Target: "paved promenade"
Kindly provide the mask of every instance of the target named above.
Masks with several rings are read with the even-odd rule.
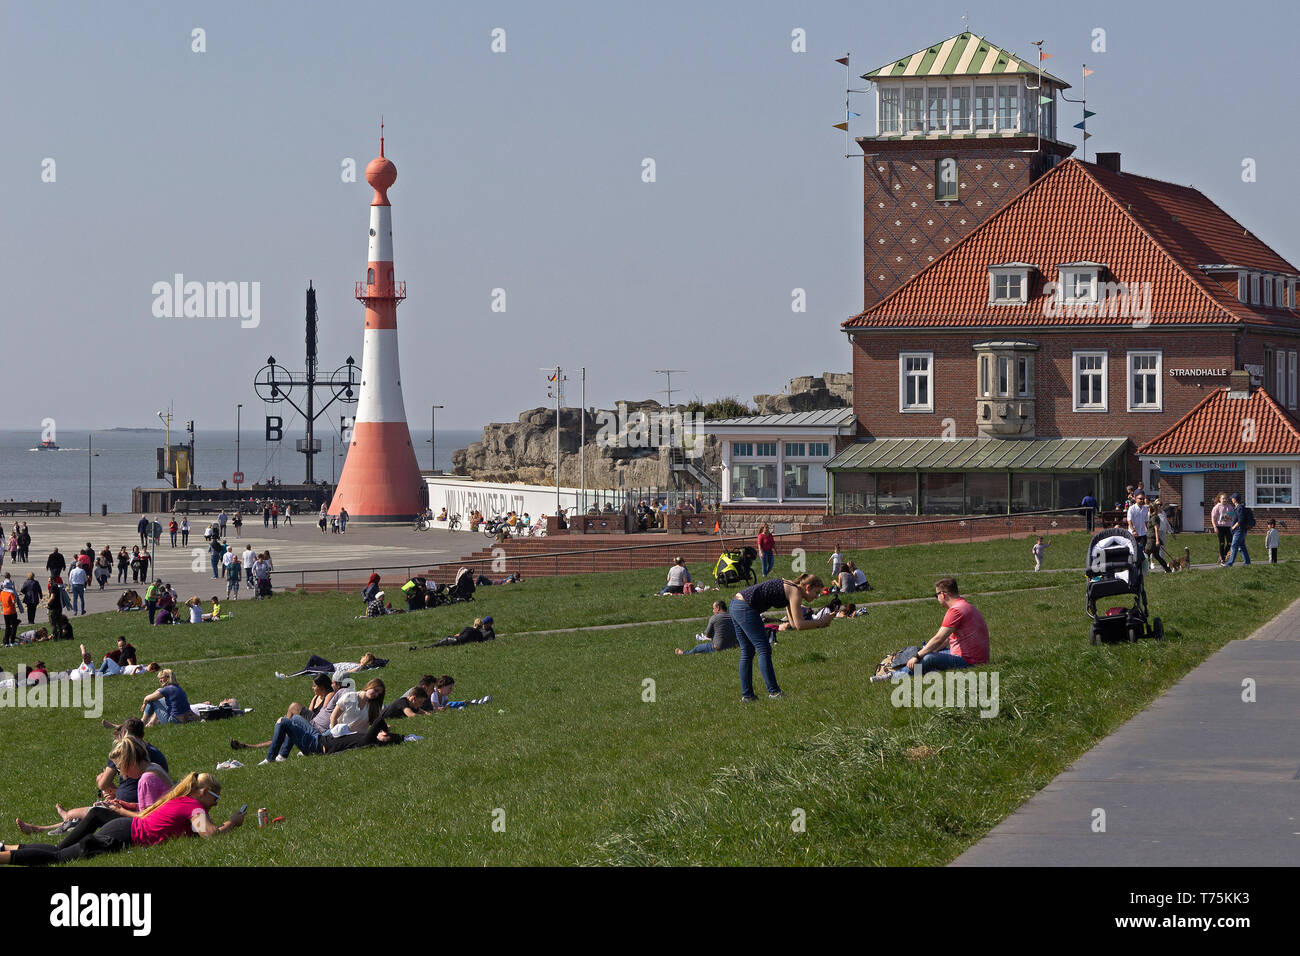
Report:
[[[954,862],[956,866],[1293,866],[1300,862],[1300,736],[1294,732],[1300,712],[1300,604],[1299,600],[1247,639],[1230,642],[1149,706],[1093,748]],[[1243,702],[1243,681],[1254,681],[1255,702]],[[1105,811],[1105,832],[1092,831],[1097,808]]]
[[[227,540],[241,551],[247,542],[257,551],[269,550],[276,570],[272,582],[277,589],[296,587],[302,581],[334,581],[335,575],[324,570],[342,567],[360,569],[341,575],[342,580],[365,581],[372,567],[393,567],[392,572],[379,571],[387,582],[405,574],[408,567],[416,574],[435,563],[453,561],[490,543],[482,534],[436,530],[416,533],[409,525],[367,525],[350,522],[347,534],[322,534],[312,518],[297,519],[287,528],[282,520],[278,529],[264,528],[259,514],[255,522],[244,522],[242,538],[235,538],[232,526],[227,526]],[[44,589],[47,579],[46,560],[56,545],[68,560],[90,542],[97,551],[108,544],[115,556],[120,547],[138,545],[137,515],[111,515],[106,518],[92,517],[25,518],[33,538],[29,564],[11,562],[6,551],[3,570],[12,574],[19,585],[29,572],[34,572]],[[206,602],[214,593],[224,597],[226,584],[213,579],[201,524],[190,533],[190,548],[172,547],[165,529],[149,575],[172,583],[183,600],[196,593]],[[107,588],[102,593],[92,579],[87,591],[87,609],[92,612],[112,610],[125,587],[131,587],[129,570],[125,586],[117,584],[116,565]],[[0,516],[6,532],[13,528],[14,517]],[[45,612],[39,611],[37,621],[44,622]],[[243,588],[240,600],[250,596]]]

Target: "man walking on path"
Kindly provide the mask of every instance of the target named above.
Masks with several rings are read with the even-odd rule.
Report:
[[[1095,515],[1098,510],[1099,505],[1097,500],[1090,491],[1081,499],[1081,506],[1083,510],[1086,521],[1087,532],[1094,532]]]
[[[137,528],[140,539],[140,547],[147,547],[148,543],[148,536],[150,527],[150,523],[147,516],[142,516],[138,523]]]
[[[1248,567],[1252,562],[1246,546],[1246,535],[1254,523],[1253,511],[1243,506],[1239,495],[1234,493],[1231,497],[1231,502],[1234,513],[1234,522],[1231,528],[1232,532],[1230,555],[1224,567],[1231,567],[1235,562],[1236,557],[1239,552],[1244,556],[1244,562]]]
[[[72,613],[76,615],[80,606],[80,615],[86,615],[85,588],[87,581],[87,573],[82,565],[76,564],[69,575],[69,588],[72,600]]]
[[[228,515],[223,508],[219,513],[217,519],[220,537],[225,539],[226,533],[226,528],[228,520]]]

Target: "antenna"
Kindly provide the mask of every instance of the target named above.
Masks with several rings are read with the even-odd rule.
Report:
[[[671,385],[671,375],[675,373],[683,374],[688,370],[672,369],[661,369],[654,371],[658,374],[665,374],[667,377],[667,387],[665,391],[667,396],[667,405],[672,407],[672,394],[674,390]]]

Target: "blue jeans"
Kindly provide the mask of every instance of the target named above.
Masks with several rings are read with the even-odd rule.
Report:
[[[762,573],[764,577],[768,576],[771,572],[774,565],[775,556],[773,551],[761,551],[761,563]]]
[[[213,554],[211,558],[212,572],[213,578],[219,578],[219,571],[218,571],[221,561],[221,554]]]
[[[304,754],[313,754],[322,752],[321,743],[321,735],[301,714],[288,718],[282,717],[276,723],[266,759],[274,759],[278,756],[289,756],[293,746],[297,746]]]
[[[714,648],[711,640],[707,641],[699,642],[696,646],[683,652],[684,655],[706,653],[714,652]]]
[[[70,589],[72,600],[72,612],[76,614],[79,604],[81,613],[86,613],[85,592],[85,585],[71,584]]]
[[[754,699],[752,674],[754,656],[758,657],[760,673],[770,694],[780,693],[771,658],[771,641],[760,614],[745,601],[733,599],[730,605],[730,613],[740,648],[739,672],[743,699]]]
[[[919,662],[923,674],[925,673],[966,668],[970,666],[963,658],[946,650],[941,650],[924,655]],[[912,672],[904,666],[893,671],[896,676],[904,675]]]
[[[156,715],[159,724],[179,723],[172,711],[166,697],[146,703],[143,719],[147,722],[150,717]]]
[[[105,657],[99,669],[100,673],[106,676],[114,676],[123,674],[123,668],[111,658]]]
[[[1246,546],[1246,536],[1244,532],[1240,531],[1234,531],[1232,537],[1231,550],[1226,566],[1232,566],[1239,551],[1244,557],[1244,562],[1247,566],[1251,564],[1251,559]]]

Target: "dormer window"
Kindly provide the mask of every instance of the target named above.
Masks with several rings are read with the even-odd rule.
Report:
[[[1006,263],[989,266],[989,305],[1016,305],[1028,303],[1029,276],[1033,266],[1026,263]]]
[[[1259,304],[1260,298],[1260,276],[1256,273],[1250,273],[1250,305]]]
[[[1264,276],[1262,283],[1263,302],[1261,303],[1266,307],[1272,307],[1274,299],[1274,282],[1272,277]]]
[[[1065,263],[1058,267],[1060,278],[1057,296],[1057,301],[1066,305],[1094,303],[1098,302],[1100,288],[1101,272],[1105,268],[1102,264],[1090,262]]]
[[[1244,304],[1248,301],[1248,273],[1240,272],[1237,275],[1237,285],[1238,283],[1237,295],[1238,301]]]

